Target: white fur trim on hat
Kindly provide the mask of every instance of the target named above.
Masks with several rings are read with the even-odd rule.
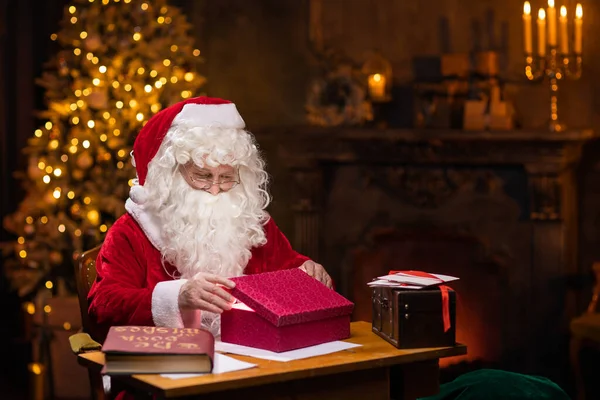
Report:
[[[245,122],[237,110],[236,106],[232,103],[224,104],[200,104],[190,103],[184,105],[182,109],[174,119],[173,124],[180,124],[182,123],[200,127],[205,126],[212,126],[224,128],[245,129]]]
[[[135,203],[139,205],[142,205],[147,202],[148,198],[148,195],[146,190],[143,186],[138,183],[137,179],[135,179],[133,185],[130,190],[129,195],[130,199]]]

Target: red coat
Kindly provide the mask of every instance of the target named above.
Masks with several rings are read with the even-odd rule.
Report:
[[[118,219],[108,232],[97,259],[97,278],[88,294],[90,318],[95,327],[92,334],[96,340],[103,342],[110,326],[117,325],[133,325],[178,327],[199,325],[199,311],[191,311],[192,315],[181,315],[177,302],[179,290],[185,279],[174,279],[166,273],[165,267],[172,276],[176,269],[167,264],[163,268],[160,252],[157,248],[157,237],[156,230],[140,208],[128,202],[127,208],[129,212]],[[252,256],[243,273],[250,274],[299,267],[309,259],[292,249],[288,240],[278,228],[271,218],[264,228],[268,242],[263,246],[252,249]]]

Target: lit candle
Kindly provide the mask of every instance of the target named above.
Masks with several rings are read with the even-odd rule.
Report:
[[[547,18],[548,22],[548,43],[551,47],[555,47],[557,44],[557,32],[556,19],[556,15],[555,0],[548,0]]]
[[[526,54],[528,55],[532,53],[532,31],[531,12],[531,8],[530,4],[527,0],[524,4],[523,22],[524,26],[524,49]]]
[[[581,4],[577,4],[576,8],[575,29],[575,37],[574,50],[576,54],[582,54],[582,17],[583,13]]]
[[[560,13],[560,49],[561,53],[565,55],[569,53],[568,44],[569,43],[567,21],[567,10],[565,6],[561,6]]]
[[[376,74],[369,75],[368,80],[369,94],[373,100],[381,100],[385,99],[385,95],[386,79],[384,75],[376,73]]]
[[[538,25],[538,56],[546,56],[546,24],[545,17],[546,17],[544,9],[540,7],[538,14],[537,27]]]

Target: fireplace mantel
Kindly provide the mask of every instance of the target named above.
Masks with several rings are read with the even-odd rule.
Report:
[[[259,141],[274,140],[280,144],[280,157],[292,168],[310,167],[319,162],[358,163],[456,163],[473,165],[482,164],[518,164],[522,165],[543,164],[556,170],[578,161],[582,144],[594,137],[594,132],[588,129],[557,132],[527,130],[487,132],[448,130],[413,130],[391,129],[292,127],[261,131],[257,136]]]
[[[506,199],[504,188],[492,188],[500,182],[501,187],[507,170],[524,183],[511,191],[520,197],[520,217],[513,222],[521,234],[522,243],[512,249],[512,264],[504,266],[510,283],[521,296],[507,301],[506,308],[519,309],[520,319],[506,322],[515,326],[513,333],[504,338],[509,349],[519,340],[533,340],[535,344],[528,355],[532,364],[540,363],[545,350],[565,332],[569,318],[575,315],[579,307],[578,298],[566,288],[567,276],[580,274],[578,263],[578,193],[574,171],[580,159],[583,145],[597,136],[589,129],[554,132],[527,130],[496,132],[476,132],[449,130],[409,130],[357,128],[290,127],[262,130],[256,134],[258,142],[277,150],[279,162],[285,166],[292,178],[292,203],[294,218],[293,245],[299,251],[317,260],[328,260],[333,266],[334,279],[342,280],[340,291],[349,296],[348,271],[327,253],[340,248],[339,244],[331,245],[331,229],[345,229],[352,225],[345,224],[343,228],[332,227],[341,219],[356,219],[344,211],[350,209],[348,201],[359,203],[364,192],[353,192],[353,198],[337,205],[331,200],[332,178],[342,167],[371,172],[380,188],[384,186],[391,198],[396,196],[398,209],[402,209],[402,223],[413,223],[411,215],[424,212],[430,217],[458,192],[463,197],[465,184],[471,189],[482,182],[486,193],[501,193],[487,198]],[[497,247],[507,246],[506,238],[488,232],[481,239]],[[469,210],[454,208],[477,236],[479,222],[470,219]],[[493,215],[496,210],[492,199],[489,211]],[[479,209],[479,217],[486,218],[486,212]],[[546,328],[548,323],[554,324],[556,331]],[[427,197],[426,203],[417,202],[423,197]],[[420,196],[429,190],[431,196]],[[480,193],[471,192],[476,199]]]

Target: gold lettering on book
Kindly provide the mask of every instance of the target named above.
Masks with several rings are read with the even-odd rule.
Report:
[[[149,347],[150,344],[147,342],[143,342],[139,343],[134,343],[134,347],[137,348],[145,348]]]
[[[178,343],[177,346],[181,348],[190,349],[194,349],[198,348],[198,345],[193,343]]]
[[[138,341],[145,342],[149,340],[149,337],[145,336],[140,336],[139,338],[138,336],[136,340]]]
[[[177,341],[177,337],[173,336],[169,336],[165,338],[165,340],[171,342],[175,342]]]
[[[135,336],[131,335],[133,336],[120,336],[124,341],[128,341],[131,342],[135,340]]]
[[[161,336],[154,336],[149,339],[152,341],[162,341],[163,339],[163,337]]]
[[[159,343],[154,343],[153,346],[154,348],[165,349],[171,349],[172,343],[170,342],[157,342]]]
[[[130,327],[130,332],[135,333],[135,332],[139,332],[140,330],[140,328],[138,327]]]
[[[143,330],[144,333],[149,334],[153,334],[155,331],[155,327],[144,327]]]
[[[156,328],[156,332],[159,333],[169,333],[169,329],[161,327],[157,327],[159,328]]]
[[[125,327],[115,327],[115,331],[118,332],[123,332],[127,331],[127,328]]]

